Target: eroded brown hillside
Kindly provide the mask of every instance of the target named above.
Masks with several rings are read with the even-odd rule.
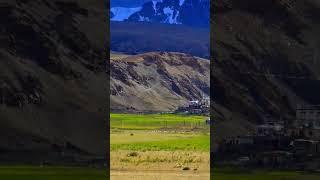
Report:
[[[210,80],[209,76],[210,70],[209,71],[210,65],[208,60],[197,58],[183,53],[163,52],[152,52],[143,54],[131,56],[115,55],[111,55],[111,109],[114,111],[145,111],[143,112],[150,111],[159,112],[176,110],[179,106],[184,105],[190,100],[196,99],[200,99],[204,96],[208,96],[210,89]]]

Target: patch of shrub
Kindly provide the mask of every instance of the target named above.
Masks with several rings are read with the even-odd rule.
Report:
[[[186,171],[191,169],[188,167],[183,167],[182,171],[183,170]]]
[[[130,152],[130,154],[129,152],[127,156],[130,157],[137,157],[138,155],[138,153],[136,152]]]

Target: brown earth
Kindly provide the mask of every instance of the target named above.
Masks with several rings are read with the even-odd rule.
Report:
[[[126,172],[119,171],[115,171],[110,174],[112,180],[133,180],[131,179],[140,180],[147,180],[151,179],[156,180],[206,180],[210,179],[210,173],[208,172],[205,173],[201,172],[193,172],[169,171],[124,171]]]
[[[190,100],[196,99],[200,99],[204,96],[208,96],[210,87],[209,71],[210,65],[209,61],[189,55],[181,53],[169,52],[149,52],[149,53],[127,56],[116,54],[111,55],[111,109],[113,111],[129,111],[134,112],[141,111],[145,112],[148,111],[159,112],[176,110],[179,106],[184,105]]]

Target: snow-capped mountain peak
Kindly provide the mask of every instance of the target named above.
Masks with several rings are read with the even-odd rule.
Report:
[[[111,20],[114,21],[123,21],[127,19],[133,14],[136,12],[140,11],[143,8],[141,7],[135,7],[131,8],[123,7],[112,7],[111,10],[111,14],[112,12],[113,16],[111,16]]]
[[[167,19],[163,22],[171,24],[181,24],[181,22],[177,21],[177,19],[179,15],[179,11],[175,11],[175,10],[169,7],[165,7],[164,9],[163,7],[163,12],[167,17]]]
[[[208,27],[210,23],[210,0],[151,0],[143,4],[141,8],[128,9],[119,11],[112,10],[114,17],[110,20],[118,20],[137,21],[135,22],[141,21],[145,21],[157,23],[180,24],[195,26],[204,26]],[[116,14],[120,12],[120,15]]]

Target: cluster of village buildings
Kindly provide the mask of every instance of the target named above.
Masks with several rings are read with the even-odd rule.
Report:
[[[288,125],[283,122],[270,119],[263,124],[257,125],[254,133],[246,136],[240,136],[228,138],[219,143],[219,147],[216,153],[215,158],[218,163],[222,163],[233,164],[239,166],[265,167],[268,168],[286,168],[293,169],[316,170],[320,170],[320,106],[299,106],[296,110],[296,118],[294,122]]]
[[[180,107],[177,110],[177,112],[181,112],[190,114],[205,115],[209,116],[210,114],[210,99],[209,97],[205,97],[199,100],[195,100],[189,101],[187,105]]]

